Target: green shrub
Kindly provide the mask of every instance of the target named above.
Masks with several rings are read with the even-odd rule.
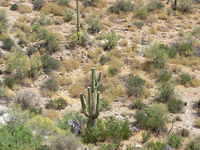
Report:
[[[14,51],[16,52],[13,52],[8,55],[8,60],[7,58],[6,65],[7,63],[6,69],[8,72],[12,72],[15,76],[16,79],[23,79],[28,76],[29,71],[30,69],[30,65],[31,67],[29,57],[24,54],[25,53],[18,51]]]
[[[71,0],[57,0],[58,4],[61,5],[68,5],[70,1]]]
[[[92,33],[96,33],[100,32],[100,31],[102,27],[100,20],[100,18],[98,17],[92,16],[87,20],[88,28],[88,32],[94,34]]]
[[[17,82],[15,78],[11,77],[5,77],[4,80],[4,85],[12,89],[16,83]]]
[[[158,142],[152,142],[148,143],[147,148],[147,150],[165,150],[166,148],[166,144],[162,142],[156,141]]]
[[[135,10],[135,16],[138,18],[142,19],[146,19],[148,15],[148,9],[144,6],[142,7],[140,7]]]
[[[63,17],[65,22],[70,22],[74,17],[74,12],[70,9],[66,9],[64,12],[64,17]]]
[[[144,80],[138,76],[131,75],[127,78],[129,79],[126,81],[127,88],[127,92],[129,96],[141,97],[143,95],[144,91],[145,80]]]
[[[153,63],[153,66],[156,68],[160,69],[165,67],[166,61],[168,57],[167,53],[165,49],[160,43],[153,43],[153,45],[151,45],[149,49],[148,48],[145,55],[151,59]]]
[[[111,60],[110,57],[103,55],[100,57],[99,63],[102,65],[104,65]]]
[[[49,80],[46,80],[42,86],[42,88],[49,89],[47,90],[53,91],[54,91],[54,92],[58,90],[59,86],[58,88],[58,84],[56,80],[52,79],[47,79]]]
[[[153,131],[159,131],[165,127],[167,120],[167,115],[166,117],[167,111],[167,109],[165,105],[163,104],[153,104],[152,106],[145,108],[142,110],[137,111],[135,117],[136,121],[139,126],[140,127],[145,129],[149,129]]]
[[[148,3],[146,7],[147,7],[148,11],[149,12],[159,9],[163,8],[164,6],[161,1],[157,0],[152,0],[152,1]]]
[[[0,33],[6,32],[7,30],[7,15],[5,10],[4,9],[0,9]]]
[[[14,11],[18,10],[18,5],[16,4],[12,4],[10,8],[10,10]]]
[[[181,112],[184,106],[184,105],[183,101],[179,99],[173,98],[174,99],[170,99],[167,104],[168,106],[168,108],[169,112],[173,113],[177,113]]]
[[[110,105],[108,101],[104,99],[101,99],[99,103],[99,110],[101,111],[105,111],[109,109],[110,109]]]
[[[37,27],[33,30],[36,31],[37,35],[37,36],[39,39],[44,41],[44,45],[43,45],[44,47],[50,54],[59,50],[60,49],[59,46],[59,41],[58,36],[54,33],[50,32],[44,28],[38,27]]]
[[[110,50],[116,47],[119,39],[119,37],[116,33],[112,31],[112,32],[105,34],[104,38],[105,42],[105,44],[103,46],[104,50]]]
[[[119,0],[117,1],[113,4],[114,5],[109,8],[109,9],[112,13],[116,13],[119,14],[121,12],[128,12],[132,11],[134,7],[131,1],[129,0]]]
[[[135,26],[140,29],[144,26],[145,23],[142,21],[138,21],[134,23]]]
[[[24,149],[37,150],[37,149],[40,145],[41,141],[40,137],[36,137],[32,134],[31,130],[27,128],[22,125],[14,124],[10,124],[12,125],[7,125],[0,128],[0,146],[2,150],[20,150]]]
[[[164,83],[169,81],[172,77],[172,73],[166,70],[161,70],[160,72],[158,81]]]
[[[34,0],[32,1],[34,10],[39,10],[44,6],[45,2],[44,0]]]
[[[131,133],[130,129],[129,128],[129,123],[128,121],[124,121],[113,118],[109,118],[105,120],[97,120],[96,126],[91,128],[87,128],[82,136],[84,142],[87,143],[94,143],[104,141],[108,139],[109,139],[116,143],[121,142],[119,141],[127,139],[130,137]]]
[[[139,109],[140,110],[144,108],[145,106],[145,105],[141,99],[135,99],[134,98],[133,103],[131,106],[132,109]]]
[[[111,76],[114,76],[118,74],[119,73],[119,69],[113,66],[109,66],[108,70],[108,74]]]
[[[182,41],[181,41],[174,44],[175,49],[177,49],[178,54],[181,56],[186,56],[184,57],[191,56],[192,56],[194,52],[193,43],[193,41],[189,39],[187,39]]]
[[[159,91],[159,97],[156,99],[160,102],[164,102],[164,103],[169,101],[169,100],[173,99],[175,94],[174,93],[174,86],[170,83],[164,83],[160,86]]]
[[[189,74],[185,73],[182,73],[180,76],[180,80],[179,80],[182,85],[186,85],[190,83],[191,83],[192,79],[192,78]]]
[[[53,70],[57,70],[58,69],[60,64],[59,61],[50,56],[46,55],[45,55],[41,57],[42,64],[44,72],[47,73],[51,72]]]
[[[36,20],[37,24],[41,25],[45,25],[43,26],[48,25],[54,24],[53,23],[52,19],[48,16],[44,14],[41,14],[39,18]]]
[[[58,99],[51,100],[53,99],[51,99],[46,106],[47,109],[55,109],[60,110],[64,109],[67,105],[67,102],[62,98],[58,98]]]
[[[88,39],[88,34],[87,36],[86,32],[83,31],[82,33],[82,31],[77,34],[77,32],[75,32],[71,35],[70,40],[69,47],[75,47],[76,45],[85,46],[86,46]]]
[[[116,150],[117,149],[119,145],[117,144],[104,144],[100,145],[100,146],[98,150]]]
[[[2,48],[7,50],[11,50],[11,48],[15,45],[14,41],[10,38],[9,37],[4,39],[3,40],[3,44]]]
[[[190,142],[185,150],[200,150],[200,137],[198,137],[194,139]]]
[[[177,149],[178,147],[179,149],[182,144],[182,137],[177,135],[172,134],[172,136],[171,134],[168,138],[168,143],[172,148],[176,148]]]
[[[178,1],[178,4],[177,9],[180,11],[185,13],[186,12],[191,12],[192,8],[193,8],[192,4],[193,2],[192,1],[194,0],[180,0],[182,1]]]

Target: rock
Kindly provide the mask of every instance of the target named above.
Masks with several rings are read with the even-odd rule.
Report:
[[[140,144],[136,144],[135,147],[136,148],[140,149],[141,147],[142,149],[142,145]]]

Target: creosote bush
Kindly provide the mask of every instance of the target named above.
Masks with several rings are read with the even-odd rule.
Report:
[[[100,18],[99,17],[91,16],[92,17],[88,18],[87,22],[88,26],[88,32],[93,34],[96,33],[100,32],[100,31],[102,27],[100,20]]]
[[[189,74],[185,73],[182,73],[180,76],[179,82],[181,83],[179,84],[186,85],[187,85],[191,83],[192,82],[192,78]]]
[[[167,103],[169,112],[173,113],[177,113],[181,112],[184,106],[184,104],[182,100],[174,98],[170,99]]]
[[[181,0],[177,2],[179,3],[178,4],[177,9],[182,12],[184,13],[191,12],[193,7],[192,2],[193,4],[193,0]]]
[[[159,75],[158,80],[159,82],[164,83],[170,81],[170,80],[172,77],[172,72],[165,70],[161,70]]]
[[[74,12],[70,9],[65,9],[63,18],[65,22],[70,22],[74,17]]]
[[[183,138],[182,137],[178,135],[173,134],[168,137],[168,142],[167,142],[172,148],[176,148],[176,149],[181,147],[182,146]]]
[[[187,146],[185,150],[199,150],[200,148],[200,137],[196,137],[195,139],[191,140],[191,141]]]
[[[164,130],[167,120],[167,107],[163,104],[154,104],[148,107],[143,109],[144,110],[139,110],[137,111],[135,116],[136,120],[137,123],[140,128],[148,129],[153,131],[160,132],[163,128]]]
[[[4,9],[0,9],[0,33],[6,32],[7,30],[7,15],[5,10]]]
[[[68,5],[70,1],[71,0],[57,0],[57,3],[60,5]]]
[[[44,0],[32,0],[34,10],[39,10],[44,6],[45,2]]]
[[[78,33],[78,34],[77,36],[77,32],[74,32],[70,37],[69,47],[72,47],[73,48],[78,45],[81,46],[86,46],[88,41],[88,36],[86,32],[84,31],[82,31]]]
[[[48,89],[48,90],[56,92],[58,89],[59,88],[58,85],[57,81],[55,79],[51,78],[52,79],[47,79],[42,86],[42,88]]]
[[[173,98],[174,98],[175,95],[174,90],[174,86],[170,83],[165,83],[161,84],[161,85],[159,89],[159,97],[158,95],[157,101],[165,103],[166,102],[167,102]]]
[[[116,13],[119,14],[121,12],[128,12],[132,11],[134,7],[131,1],[132,0],[117,0],[109,9],[112,13]]]
[[[57,99],[53,99],[49,100],[48,104],[46,106],[47,109],[55,109],[60,110],[64,109],[67,105],[67,103],[63,98],[59,98]]]
[[[54,70],[57,70],[59,68],[60,64],[60,62],[52,57],[47,55],[43,55],[41,58],[42,66],[45,73],[48,73]]]

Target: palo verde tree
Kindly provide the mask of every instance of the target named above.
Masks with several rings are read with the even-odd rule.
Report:
[[[93,67],[93,69],[91,69],[91,83],[90,87],[87,88],[88,93],[87,97],[83,94],[80,95],[80,99],[82,107],[82,111],[87,118],[88,118],[87,127],[91,127],[95,125],[95,122],[99,115],[99,108],[100,92],[99,90],[101,77],[101,73],[100,72],[97,76],[96,71]]]

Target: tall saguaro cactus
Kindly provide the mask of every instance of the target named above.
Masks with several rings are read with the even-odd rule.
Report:
[[[99,89],[101,77],[101,73],[100,72],[97,76],[95,68],[94,70],[93,68],[91,71],[91,83],[90,87],[87,88],[88,93],[87,97],[83,94],[80,95],[80,99],[82,107],[82,111],[87,118],[88,118],[87,127],[89,127],[94,126],[95,122],[99,115],[99,106],[100,94]]]
[[[77,21],[77,37],[79,41],[79,39],[80,25],[80,20],[79,13],[80,15],[79,8],[79,0],[76,0],[76,7]]]

